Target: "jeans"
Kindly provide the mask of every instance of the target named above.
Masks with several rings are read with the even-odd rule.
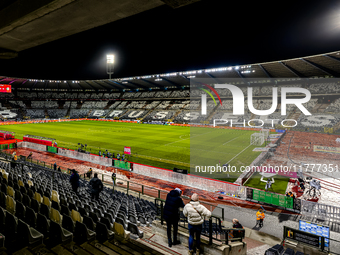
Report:
[[[202,224],[200,225],[194,225],[188,224],[189,232],[189,250],[193,250],[194,236],[196,233],[196,249],[200,249],[200,242],[201,244],[200,238],[202,230]]]
[[[177,241],[178,227],[178,220],[168,220],[167,222],[166,220],[167,226],[167,232],[168,242],[171,244]],[[171,228],[173,225],[173,241],[172,243],[171,235]]]

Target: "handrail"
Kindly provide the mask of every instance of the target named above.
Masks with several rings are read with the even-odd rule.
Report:
[[[222,226],[222,222],[221,218],[213,215],[209,218],[209,225],[208,232],[207,234],[202,232],[202,236],[208,237],[210,246],[213,242],[213,240],[223,243],[228,244],[228,241],[242,241],[245,236],[245,229],[226,228]],[[155,198],[155,203],[157,210],[157,218],[159,218],[161,222],[161,225],[164,225],[163,211],[164,209],[165,200],[161,199]],[[179,226],[188,229],[187,221],[187,217],[182,217],[182,212],[180,215]],[[215,233],[213,230],[213,224],[216,224],[214,225],[219,227],[216,229],[221,231],[220,232],[216,231]],[[239,231],[236,233],[236,236],[234,236],[234,231]]]
[[[147,190],[151,190],[151,192],[156,192],[158,200],[159,199],[161,199],[161,194],[164,193],[168,194],[168,191],[162,190],[155,187],[150,186],[132,181],[127,180],[120,178],[116,178],[116,186],[121,188],[126,188],[126,191],[128,195],[130,190],[139,194],[139,199],[141,195],[147,195],[152,197],[156,197],[151,193],[151,195],[150,192],[146,192]],[[28,160],[30,163],[49,168],[52,169],[49,171],[55,172],[53,169],[53,164],[44,162],[44,161],[35,160],[31,159],[30,161]],[[113,182],[111,178],[111,175],[103,173],[97,173],[98,175],[102,175],[102,181],[106,183],[112,184],[113,190],[114,192],[114,187]],[[201,201],[201,203],[206,205],[210,207],[211,212],[213,208],[217,208],[221,209],[222,220],[224,220],[224,208],[219,207],[213,204],[207,202]],[[70,174],[71,169],[67,168],[62,168],[61,166],[61,170],[63,173]],[[3,151],[0,152],[5,155],[11,159],[11,160],[7,162],[12,162],[12,155]],[[122,181],[127,183],[125,187],[122,185],[117,185],[117,181]],[[80,177],[86,179],[86,173],[80,175]],[[182,196],[185,200],[190,200],[190,198],[186,196]],[[139,186],[141,191],[137,190],[139,189],[133,187],[132,185],[137,186]],[[110,177],[105,180],[104,181],[104,176],[108,177]],[[26,157],[25,157],[24,161],[28,161]],[[111,180],[109,181],[106,180]]]

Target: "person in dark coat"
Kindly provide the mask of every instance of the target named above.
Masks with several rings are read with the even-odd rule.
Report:
[[[55,161],[54,166],[54,171],[57,171],[57,165]]]
[[[80,179],[79,175],[75,169],[72,169],[72,173],[70,177],[70,180],[69,180],[71,184],[73,192],[74,191],[78,196],[78,190],[77,192],[79,185],[79,179]]]
[[[100,179],[98,179],[97,173],[94,173],[94,177],[90,180],[89,184],[91,187],[91,195],[92,199],[96,199],[97,200],[99,199],[99,195],[100,193],[103,189],[103,185]]]
[[[239,229],[244,229],[244,227],[242,225],[238,220],[238,219],[235,218],[232,220],[233,224],[232,228]],[[233,230],[233,238],[238,238],[242,236],[242,232],[241,234],[240,231],[235,230],[234,232]],[[232,240],[232,242],[234,241],[238,241],[236,240]]]
[[[175,189],[170,191],[167,196],[163,212],[163,217],[167,223],[167,233],[169,248],[173,245],[179,244],[181,243],[177,240],[178,226],[178,222],[180,218],[179,212],[179,208],[183,207],[185,206],[181,197],[182,191],[178,188]],[[173,225],[173,241],[171,238],[171,228]]]

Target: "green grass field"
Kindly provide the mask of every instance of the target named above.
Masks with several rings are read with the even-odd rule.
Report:
[[[272,191],[276,193],[284,194],[286,193],[286,189],[289,181],[289,178],[284,176],[276,175],[274,177],[274,181],[275,181],[272,185],[271,189],[268,190],[271,191]],[[245,183],[245,186],[251,187],[259,189],[265,190],[266,183],[261,181],[261,175],[258,173],[254,173],[250,179]],[[267,180],[267,178],[264,178],[264,180]]]
[[[192,127],[169,126],[128,123],[85,121],[76,121],[72,122],[46,123],[1,126],[1,129],[16,132],[16,138],[22,139],[25,134],[42,136],[56,139],[59,147],[65,147],[71,149],[78,149],[78,143],[87,144],[87,150],[97,154],[99,150],[103,151],[108,150],[111,152],[122,154],[124,146],[130,146],[132,153],[129,157],[129,161],[170,169],[175,167],[183,169],[190,169],[190,162],[192,168],[196,165],[210,165],[223,164],[229,162],[230,165],[234,165],[238,170],[241,165],[248,165],[261,153],[252,151],[255,146],[249,146],[250,136],[254,131]],[[238,171],[235,173],[230,173],[228,177],[225,173],[205,176],[220,179],[230,181],[234,181],[239,175]],[[196,173],[191,170],[191,173]]]

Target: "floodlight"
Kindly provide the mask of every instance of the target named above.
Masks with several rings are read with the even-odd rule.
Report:
[[[113,64],[114,62],[114,55],[110,54],[111,55],[107,55],[107,63],[109,64]]]
[[[111,79],[111,75],[115,72],[113,72],[114,66],[114,55],[112,54],[108,54],[107,57],[107,74],[109,74],[109,79]]]

